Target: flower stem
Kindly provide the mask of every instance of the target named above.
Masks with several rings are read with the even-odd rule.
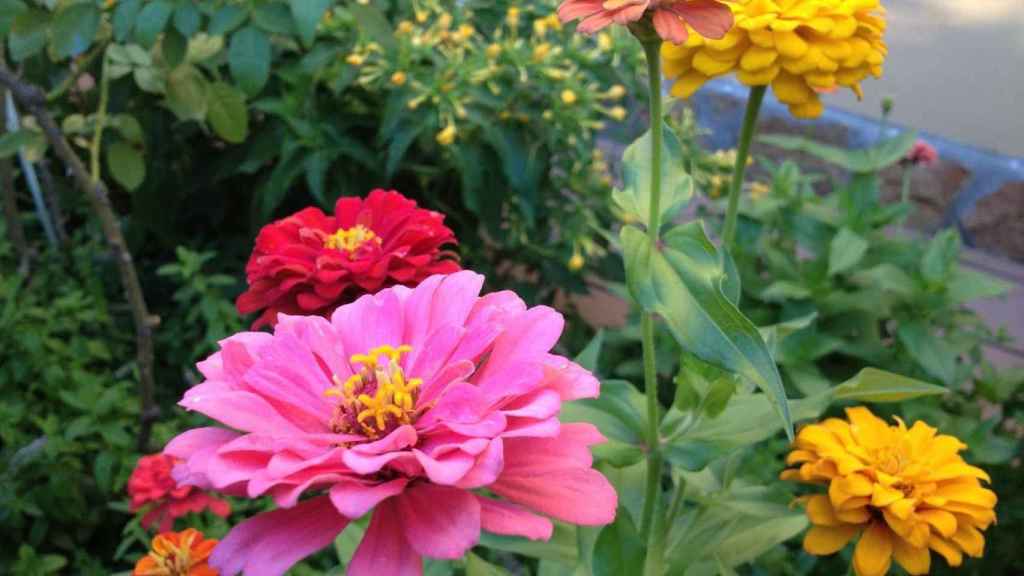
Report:
[[[727,251],[731,251],[735,236],[737,223],[739,196],[743,186],[749,150],[756,128],[757,119],[766,92],[767,86],[753,86],[750,91],[736,156],[729,193],[728,206],[722,236],[722,245]]]
[[[90,174],[94,182],[98,181],[100,177],[100,160],[102,136],[105,126],[107,118],[107,110],[109,98],[108,59],[105,51],[102,57],[100,84],[100,97],[95,119],[95,125],[94,132],[90,148]]]
[[[641,522],[641,539],[648,544],[648,553],[644,573],[649,576],[661,576],[663,561],[662,542],[653,526],[661,525],[658,502],[661,495],[661,479],[662,461],[659,444],[659,409],[655,349],[655,329],[653,313],[644,313],[642,317],[642,342],[644,377],[647,412],[647,449],[646,489]],[[642,41],[648,67],[651,134],[651,168],[648,227],[649,250],[655,250],[659,241],[661,219],[660,206],[663,131],[661,74],[660,65],[660,39]]]

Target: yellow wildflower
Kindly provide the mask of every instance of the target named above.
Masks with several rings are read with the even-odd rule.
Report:
[[[398,34],[407,34],[411,33],[414,29],[414,25],[411,21],[407,20],[402,20],[398,25],[396,29]]]
[[[546,35],[548,26],[545,18],[533,20],[533,31],[536,36],[542,36]]]
[[[463,24],[458,27],[456,31],[453,35],[453,39],[457,42],[461,42],[470,39],[475,33],[475,29],[471,25],[467,24]]]
[[[573,105],[577,100],[577,95],[571,89],[565,89],[561,92],[560,97],[562,102],[567,105]]]
[[[539,62],[545,59],[549,54],[552,48],[550,43],[545,42],[534,46],[532,53],[532,58],[534,62]]]
[[[750,187],[750,195],[753,200],[758,200],[768,195],[771,189],[768,185],[761,182],[753,182]]]
[[[428,12],[419,10],[415,10],[415,18],[418,23],[422,23],[426,22],[429,16]]]
[[[606,96],[611,99],[619,99],[623,98],[626,94],[626,88],[621,85],[614,85],[607,92]]]
[[[561,21],[556,13],[550,13],[545,19],[547,27],[552,30],[562,30],[562,25]]]
[[[967,464],[958,453],[968,447],[953,436],[938,434],[937,430],[918,420],[908,429],[900,418],[894,426],[873,415],[866,407],[847,408],[847,420],[833,418],[802,428],[786,461],[792,467],[781,474],[783,479],[828,486],[827,494],[816,494],[800,498],[812,525],[804,540],[804,548],[809,554],[824,555],[836,553],[859,534],[852,565],[857,576],[881,576],[887,573],[893,559],[910,575],[929,573],[932,550],[944,557],[949,566],[960,566],[964,554],[977,558],[983,554],[985,541],[981,532],[995,522],[996,494],[980,484],[991,480],[984,470]]]
[[[520,11],[518,7],[513,6],[513,7],[508,8],[505,19],[507,24],[510,28],[515,28],[518,26],[519,22]]]
[[[615,120],[621,122],[627,117],[628,113],[624,107],[620,106],[615,106],[608,111],[609,116]]]
[[[407,81],[407,75],[402,71],[395,71],[391,76],[390,81],[392,85],[399,86],[403,86]]]
[[[583,268],[585,264],[585,260],[581,253],[576,249],[568,261],[567,264],[568,269],[573,272],[577,272]]]
[[[487,47],[485,51],[487,58],[493,60],[498,58],[501,53],[502,49],[500,45],[496,43],[492,43]]]
[[[438,144],[445,146],[451,145],[455,141],[457,132],[454,124],[448,124],[447,126],[436,134],[435,138]]]
[[[602,32],[597,35],[597,40],[599,49],[604,51],[608,51],[612,49],[613,43],[612,38],[610,34],[606,32]]]
[[[818,94],[846,86],[861,98],[860,82],[869,76],[880,77],[888,50],[883,38],[886,22],[880,0],[737,0],[728,4],[734,13],[735,25],[722,39],[712,40],[691,32],[685,43],[677,46],[667,42],[662,45],[662,55],[666,76],[675,79],[672,94],[686,99],[711,78],[734,73],[740,82],[749,86],[770,86],[776,97],[787,105],[794,116],[802,118],[818,117],[824,109]]]
[[[365,62],[365,58],[363,55],[356,53],[352,53],[347,56],[345,61],[350,65],[356,67],[360,66]]]

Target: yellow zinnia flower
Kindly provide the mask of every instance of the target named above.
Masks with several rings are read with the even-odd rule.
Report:
[[[771,86],[776,97],[788,106],[794,117],[815,118],[824,110],[818,94],[846,86],[862,97],[860,82],[868,76],[881,77],[887,50],[883,37],[886,26],[885,11],[879,0],[736,0],[728,3],[734,14],[735,26],[721,39],[711,40],[692,33],[683,45],[663,44],[662,55],[666,76],[675,79],[672,94],[686,99],[711,78],[733,73],[741,83],[750,86]]]
[[[801,497],[812,526],[804,538],[804,549],[812,555],[835,554],[860,533],[852,563],[857,576],[882,576],[888,572],[893,558],[912,576],[929,573],[931,549],[944,557],[950,566],[960,566],[964,554],[980,558],[985,547],[982,531],[995,522],[996,493],[983,487],[980,480],[991,481],[985,470],[968,465],[958,453],[968,447],[953,436],[937,434],[937,430],[918,420],[908,429],[901,419],[891,426],[864,407],[846,409],[848,420],[833,418],[801,428],[786,463],[794,467],[781,473],[782,479],[828,485],[827,493]]]

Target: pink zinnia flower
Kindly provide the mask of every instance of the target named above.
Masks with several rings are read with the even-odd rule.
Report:
[[[929,166],[934,164],[938,161],[939,155],[935,148],[923,140],[918,140],[905,157],[905,161],[913,165],[922,165]]]
[[[216,548],[210,563],[228,576],[243,572],[250,576],[279,575],[304,557],[329,544],[353,520],[373,511],[369,527],[348,567],[350,576],[421,574],[421,557],[458,558],[478,542],[481,530],[536,539],[550,538],[553,527],[549,517],[576,524],[601,525],[613,521],[618,498],[609,482],[593,468],[589,446],[605,440],[592,424],[561,424],[557,418],[563,401],[598,396],[599,383],[590,373],[566,358],[549,353],[564,328],[562,316],[546,306],[528,308],[513,292],[500,292],[479,296],[484,277],[468,271],[430,277],[415,288],[396,286],[339,307],[330,318],[281,315],[273,333],[240,333],[221,342],[221,350],[198,365],[206,380],[188,391],[180,404],[210,417],[237,431],[212,427],[189,430],[171,441],[164,451],[185,461],[174,473],[182,481],[252,498],[270,494],[279,508],[238,524]]]
[[[230,505],[225,501],[212,496],[194,486],[188,485],[179,485],[172,476],[172,470],[176,462],[174,458],[163,454],[153,454],[140,458],[128,481],[127,488],[130,498],[130,511],[135,512],[147,507],[149,508],[140,523],[145,530],[155,523],[159,532],[167,532],[173,529],[173,523],[175,519],[191,512],[199,513],[208,508],[217,515],[225,517],[230,513]]]
[[[716,0],[564,0],[558,9],[559,18],[564,22],[581,19],[577,28],[580,32],[591,34],[613,23],[624,25],[640,20],[647,11],[651,12],[652,22],[660,38],[678,45],[685,42],[688,36],[687,24],[703,37],[720,40],[733,26],[732,11],[723,3]]]

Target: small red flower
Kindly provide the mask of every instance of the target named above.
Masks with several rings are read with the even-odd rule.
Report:
[[[152,506],[142,518],[141,525],[148,529],[152,524],[157,523],[159,532],[167,532],[173,529],[173,523],[175,519],[190,512],[200,512],[207,508],[219,516],[226,517],[230,512],[230,505],[225,501],[211,496],[198,488],[188,485],[179,485],[170,474],[177,460],[162,453],[141,457],[129,479],[127,488],[131,499],[130,510],[135,512],[152,503]]]
[[[939,155],[935,148],[923,140],[918,140],[905,157],[905,161],[913,165],[922,165],[929,166],[934,164],[938,161]]]
[[[150,552],[138,560],[131,576],[218,576],[219,572],[208,565],[208,559],[219,540],[205,539],[202,533],[189,527],[181,532],[164,532],[153,538]]]
[[[246,269],[249,288],[235,302],[239,312],[244,314],[264,310],[253,324],[253,328],[276,324],[278,313],[327,316],[338,306],[355,300],[358,296],[395,285],[415,286],[430,275],[451,273],[461,269],[454,254],[440,249],[443,245],[456,243],[453,232],[443,224],[444,214],[417,207],[416,202],[395,191],[375,189],[365,199],[350,197],[338,199],[333,217],[316,208],[306,208],[286,218],[270,223],[261,230]]]

